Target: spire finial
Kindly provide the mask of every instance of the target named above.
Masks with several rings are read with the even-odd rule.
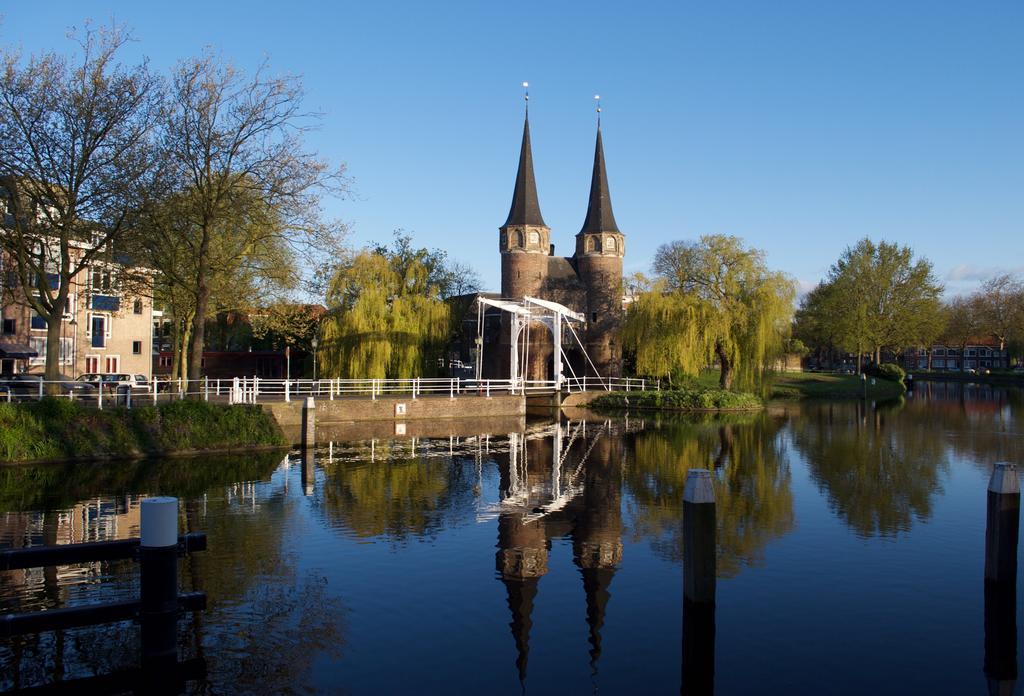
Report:
[[[596,103],[596,108],[598,127],[600,127],[601,113],[602,109],[601,108],[601,98],[599,94],[595,94],[594,99]]]
[[[524,99],[526,111],[528,112],[529,98],[529,90],[528,92],[529,83],[526,81],[522,82],[522,86],[524,90]]]

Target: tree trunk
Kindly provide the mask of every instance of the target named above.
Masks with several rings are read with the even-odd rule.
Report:
[[[44,379],[48,382],[57,382],[60,378],[60,343],[62,324],[62,313],[58,312],[55,318],[51,316],[47,318],[47,341],[46,345]],[[55,384],[48,384],[47,393],[54,395],[59,394],[59,386]]]
[[[209,231],[204,229],[199,251],[199,260],[196,279],[196,299],[195,312],[191,324],[191,335],[187,378],[189,383],[198,385],[201,375],[202,357],[205,340],[205,320],[210,294],[208,283],[209,268],[207,256],[209,245]],[[196,398],[201,398],[197,391]]]
[[[191,328],[192,316],[187,316],[183,321],[180,335],[177,340],[176,347],[179,353],[179,360],[177,368],[173,370],[172,379],[187,379],[188,371],[188,365],[189,343],[191,336]]]
[[[726,354],[721,342],[716,342],[715,351],[720,363],[720,388],[727,390],[731,389],[733,378],[733,366],[730,360]]]

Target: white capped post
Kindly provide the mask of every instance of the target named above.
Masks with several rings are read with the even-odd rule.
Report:
[[[143,499],[140,506],[141,518],[140,526],[141,532],[141,546],[149,548],[159,548],[177,545],[178,539],[178,499],[174,497],[155,497]]]

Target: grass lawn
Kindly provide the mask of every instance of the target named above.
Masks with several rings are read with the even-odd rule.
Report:
[[[100,411],[71,401],[45,399],[38,402],[0,404],[0,463],[40,460],[67,460],[87,458],[127,457],[188,451],[243,449],[255,447],[283,446],[288,444],[274,420],[258,406],[241,405],[229,406],[187,401],[132,409],[110,408]]]
[[[844,375],[821,373],[781,373],[774,378],[771,394],[771,399],[793,399],[810,398],[833,399],[849,399],[860,398],[865,394],[860,375]],[[868,399],[877,400],[896,399],[906,391],[901,383],[876,378],[874,386],[868,377],[867,393]]]

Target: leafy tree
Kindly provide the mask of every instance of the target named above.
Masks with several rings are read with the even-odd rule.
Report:
[[[882,241],[877,244],[866,238],[846,250],[830,271],[827,281],[833,300],[827,304],[827,319],[835,323],[841,347],[860,355],[866,351],[872,352],[876,363],[880,362],[882,349],[888,349],[899,352],[908,347],[931,344],[941,332],[943,317],[939,298],[942,288],[933,273],[931,263],[926,259],[913,260],[913,251],[908,247]]]
[[[731,389],[735,376],[743,386],[753,386],[780,352],[790,324],[794,294],[794,284],[781,273],[770,271],[765,264],[763,252],[745,248],[737,237],[713,235],[701,237],[697,242],[674,242],[659,247],[653,267],[659,278],[652,290],[638,295],[627,311],[624,329],[624,342],[627,350],[635,351],[638,371],[665,377],[675,371],[693,375],[713,361],[719,362],[721,388]]]
[[[286,302],[279,302],[253,311],[251,315],[252,334],[255,339],[266,342],[274,349],[282,349],[286,346],[296,347],[306,351],[312,350],[312,340],[318,336],[320,323],[324,315],[324,309],[321,305]]]
[[[818,362],[831,362],[840,343],[841,328],[837,319],[838,310],[835,304],[841,300],[837,296],[834,285],[822,281],[802,299],[795,313],[792,332],[794,337],[802,341],[816,352]]]
[[[188,356],[199,305],[197,281],[201,266],[205,268],[207,296],[205,326],[214,315],[241,311],[262,300],[279,296],[295,286],[298,273],[291,247],[283,241],[280,218],[275,211],[250,191],[236,193],[230,212],[224,211],[219,220],[209,226],[211,233],[203,255],[199,253],[198,229],[191,217],[195,201],[188,192],[171,195],[149,206],[146,222],[146,235],[142,237],[140,254],[149,266],[159,271],[156,297],[171,317],[174,375],[187,378]]]
[[[218,285],[233,287],[242,262],[260,259],[251,269],[256,277],[280,270],[276,263],[284,252],[317,259],[340,243],[340,226],[325,224],[320,219],[319,193],[343,190],[343,169],[330,170],[325,162],[303,149],[302,136],[310,128],[308,115],[300,111],[302,91],[297,77],[268,77],[265,63],[251,78],[208,53],[180,63],[172,74],[170,94],[161,128],[173,218],[154,225],[165,247],[179,242],[187,249],[186,274],[182,274],[194,299],[187,374],[190,381],[199,379],[205,326]],[[263,247],[263,253],[252,253],[255,247]]]
[[[139,211],[155,179],[154,152],[150,135],[157,115],[159,83],[144,61],[128,68],[117,63],[117,53],[131,38],[123,28],[116,26],[96,30],[88,27],[79,40],[80,55],[76,64],[53,52],[23,60],[18,53],[5,49],[0,57],[4,77],[0,81],[0,183],[6,191],[7,221],[0,230],[0,249],[8,259],[9,267],[26,303],[47,322],[45,380],[58,380],[62,318],[68,305],[72,281],[93,264],[114,263],[118,245],[137,227]]]

